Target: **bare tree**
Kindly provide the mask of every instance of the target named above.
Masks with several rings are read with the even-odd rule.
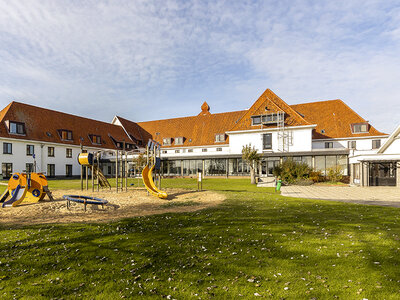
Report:
[[[251,144],[249,144],[242,147],[242,159],[246,161],[250,166],[250,170],[251,184],[256,184],[255,171],[255,167],[256,163],[258,163],[260,159],[260,156],[254,146],[252,148]]]

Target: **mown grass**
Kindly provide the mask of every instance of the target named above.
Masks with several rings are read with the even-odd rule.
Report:
[[[252,187],[246,180],[207,179],[204,183],[204,188],[216,190],[226,194],[227,199],[221,206],[192,213],[168,214],[134,218],[103,224],[40,225],[22,228],[3,225],[0,232],[0,297],[5,299],[25,297],[40,298],[74,298],[78,297],[106,299],[141,296],[149,298],[164,297],[180,299],[191,298],[221,298],[230,299],[259,297],[295,299],[322,299],[329,298],[352,299],[397,299],[400,292],[400,246],[399,209],[393,208],[301,199],[286,198],[274,193],[273,189]],[[188,179],[170,179],[162,181],[165,186],[192,188],[197,187],[196,181]]]

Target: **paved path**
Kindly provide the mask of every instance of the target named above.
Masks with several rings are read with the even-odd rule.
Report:
[[[396,187],[369,187],[327,186],[285,186],[281,188],[281,193],[283,196],[313,199],[331,200],[356,203],[387,206],[400,207],[400,188]]]

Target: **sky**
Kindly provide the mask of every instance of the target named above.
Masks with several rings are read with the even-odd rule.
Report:
[[[391,0],[281,1],[135,1],[92,1],[0,0],[0,105],[4,108],[10,101],[18,101],[109,122],[117,115],[136,121],[143,121],[193,115],[198,115],[202,102],[207,101],[213,113],[247,109],[268,87],[289,104],[335,99],[341,99],[379,130],[389,133],[400,123],[400,2]]]

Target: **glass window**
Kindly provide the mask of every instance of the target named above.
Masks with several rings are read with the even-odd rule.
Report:
[[[187,153],[188,152],[190,153],[193,152],[193,149],[188,149]]]
[[[317,171],[321,171],[322,174],[325,175],[325,156],[315,156],[315,170]]]
[[[372,140],[372,149],[379,149],[381,146],[381,140],[379,139],[377,140]]]
[[[180,150],[175,150],[175,153],[180,153]]]
[[[272,149],[272,133],[266,133],[268,134],[263,134],[263,148],[264,150],[268,149]]]
[[[9,133],[14,134],[25,134],[25,125],[22,123],[10,122],[9,127]]]
[[[218,152],[222,151],[222,148],[216,148],[216,151],[220,151]]]
[[[336,161],[336,156],[326,156],[326,169],[328,169],[332,167],[336,167],[337,162]]]
[[[50,177],[54,177],[55,175],[55,164],[48,164],[47,167],[47,176]]]
[[[356,149],[356,141],[348,141],[348,149]]]
[[[352,124],[352,132],[355,133],[364,133],[368,132],[368,124],[366,123],[361,123],[357,124]]]
[[[16,134],[17,132],[17,124],[13,122],[10,122],[10,128],[9,132],[13,134]]]
[[[72,165],[68,164],[66,166],[66,177],[72,177]]]
[[[2,174],[4,178],[8,178],[12,176],[13,170],[13,164],[11,163],[2,163]]]
[[[26,171],[27,173],[31,173],[35,171],[34,170],[33,163],[26,163]]]
[[[12,143],[3,143],[3,154],[12,154]]]
[[[225,140],[225,134],[216,134],[215,137],[215,142],[224,142]]]
[[[54,147],[48,147],[48,157],[54,157],[55,156],[55,152]]]
[[[176,137],[175,140],[175,145],[182,145],[183,143],[183,137]]]
[[[66,158],[72,158],[72,149],[71,148],[67,148],[66,151]]]
[[[163,145],[171,145],[171,138],[163,138]]]
[[[307,164],[308,166],[312,168],[313,167],[312,164],[312,157],[310,156],[303,156],[302,158],[302,162]]]
[[[203,152],[207,152],[207,148],[203,148],[202,151]]]
[[[341,170],[342,170],[342,174],[346,176],[348,175],[348,157],[345,155],[338,155],[337,158],[337,165],[340,166]]]
[[[238,166],[237,159],[235,158],[231,159],[229,159],[229,168],[228,166],[229,171],[229,175],[237,175],[238,171]]]
[[[252,125],[257,125],[261,124],[261,116],[255,116],[251,117],[252,119]]]
[[[333,148],[333,142],[325,142],[325,148]]]
[[[26,155],[28,156],[32,156],[34,153],[34,145],[27,145],[26,150]]]

